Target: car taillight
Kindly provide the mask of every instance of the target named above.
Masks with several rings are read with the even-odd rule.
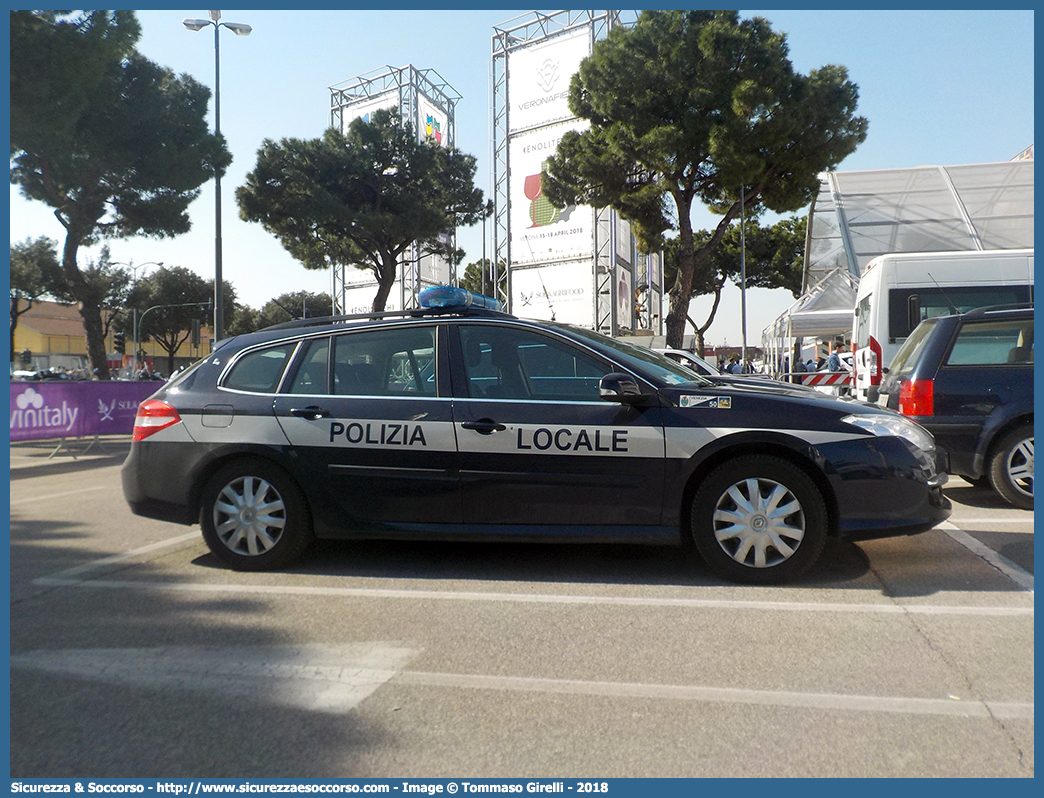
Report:
[[[146,400],[139,405],[135,419],[132,436],[132,441],[140,441],[180,421],[180,417],[175,408],[164,402],[157,400]]]
[[[900,388],[899,397],[899,412],[904,415],[919,416],[931,416],[934,412],[934,380],[918,379],[911,379],[903,382]]]

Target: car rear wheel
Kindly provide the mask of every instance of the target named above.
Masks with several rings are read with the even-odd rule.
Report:
[[[295,482],[277,466],[260,459],[238,460],[222,468],[208,481],[203,493],[200,521],[204,539],[213,554],[235,570],[260,571],[284,567],[298,557],[310,543],[313,538],[311,516],[307,503]]]
[[[1034,435],[1032,425],[1025,425],[1008,432],[998,441],[990,461],[989,474],[991,483],[997,492],[1011,504],[1024,509],[1033,509]]]
[[[691,534],[697,550],[711,569],[730,580],[755,584],[770,584],[794,579],[808,570],[818,559],[825,545],[827,524],[825,504],[817,486],[801,469],[782,459],[770,456],[742,456],[729,461],[716,468],[701,483],[694,497],[691,518]]]

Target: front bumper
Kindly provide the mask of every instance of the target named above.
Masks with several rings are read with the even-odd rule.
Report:
[[[894,437],[884,436],[857,440],[823,447],[837,503],[837,531],[839,536],[859,540],[916,534],[930,529],[947,519],[952,511],[952,505],[942,492],[947,480],[945,451],[937,449],[933,456],[915,449],[904,440]]]

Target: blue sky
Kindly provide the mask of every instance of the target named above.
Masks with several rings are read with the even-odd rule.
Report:
[[[223,21],[249,23],[254,29],[248,38],[221,31],[221,124],[235,160],[222,182],[224,276],[233,284],[240,300],[255,307],[282,293],[295,290],[330,291],[329,274],[304,271],[261,226],[240,221],[233,194],[254,164],[258,147],[265,138],[318,137],[329,123],[330,86],[386,66],[435,70],[463,98],[457,105],[458,148],[478,158],[477,185],[490,196],[488,80],[492,27],[530,10],[414,11],[223,11]],[[740,11],[743,17],[759,15],[788,35],[791,61],[801,73],[832,63],[844,64],[860,90],[859,114],[869,119],[869,139],[838,168],[843,171],[1008,160],[1034,142],[1034,17],[1032,11],[767,11]],[[138,12],[144,33],[137,47],[150,59],[214,86],[213,29],[192,33],[180,24],[185,17],[207,17],[204,9]],[[211,182],[191,208],[192,232],[172,240],[130,239],[110,242],[113,260],[186,266],[209,278],[214,268],[214,190]],[[45,234],[61,241],[63,231],[45,205],[25,202],[11,187],[11,242]],[[762,330],[793,301],[788,291],[748,291],[747,343],[759,344]],[[730,290],[708,335],[708,342],[738,344],[741,337],[738,290]],[[481,227],[458,231],[466,263],[482,257]],[[711,215],[699,211],[693,218],[699,228],[713,225]],[[701,322],[705,314],[697,301],[692,316]]]

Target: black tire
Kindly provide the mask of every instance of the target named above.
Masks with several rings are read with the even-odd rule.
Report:
[[[1032,424],[1027,424],[1007,432],[996,442],[989,464],[988,473],[992,486],[1006,501],[1019,508],[1032,510],[1034,506],[1033,489],[1033,460],[1034,434]]]
[[[827,537],[827,516],[823,497],[812,479],[798,467],[780,458],[766,455],[751,455],[734,458],[717,467],[701,483],[694,497],[691,516],[691,532],[694,544],[707,565],[716,573],[732,581],[753,584],[772,584],[795,579],[807,571],[819,558]],[[749,501],[756,491],[756,502]],[[774,509],[780,512],[773,519]]]
[[[278,466],[259,458],[238,460],[223,467],[207,482],[202,495],[200,522],[204,539],[213,554],[234,570],[247,571],[263,571],[285,567],[302,554],[313,539],[312,522],[309,507],[297,484]]]

